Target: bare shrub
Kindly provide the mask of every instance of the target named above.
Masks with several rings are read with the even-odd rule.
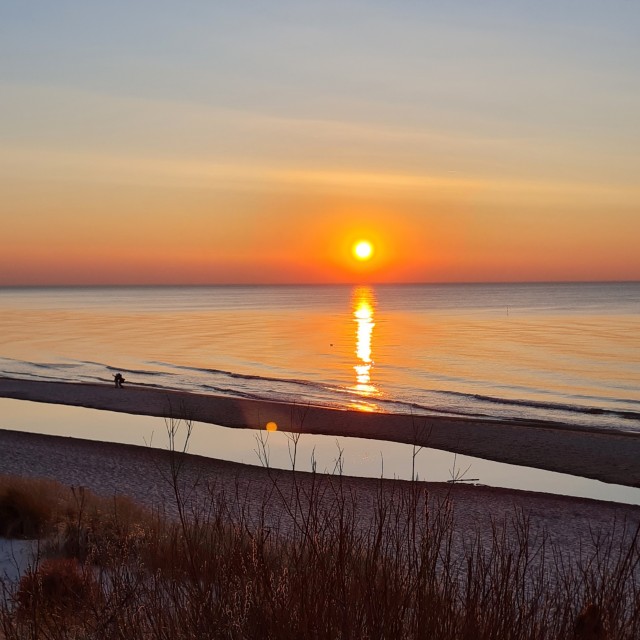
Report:
[[[65,558],[49,558],[44,560],[22,577],[15,595],[16,613],[19,619],[31,619],[35,617],[48,617],[61,618],[82,616],[88,609],[95,607],[95,602],[100,596],[100,590],[93,573],[86,567],[81,565],[76,560]]]

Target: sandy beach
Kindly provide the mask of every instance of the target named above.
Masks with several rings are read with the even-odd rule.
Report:
[[[478,531],[485,544],[490,544],[494,522],[517,537],[516,517],[526,520],[535,541],[544,538],[567,556],[588,552],[599,535],[611,536],[614,545],[627,545],[640,525],[640,507],[587,499],[473,485],[421,482],[417,484],[432,505],[449,504],[455,519],[455,548],[459,554]],[[172,516],[178,514],[170,480],[171,452],[154,448],[14,431],[7,424],[0,431],[0,471],[5,474],[52,479],[68,486],[84,486],[102,496],[125,495],[141,504]],[[348,421],[354,414],[309,408],[302,421],[298,407],[201,396],[131,387],[119,389],[96,385],[28,382],[0,379],[1,396],[161,416],[174,411],[186,412],[196,420],[240,426],[256,425],[267,418],[277,420],[280,428],[291,429],[301,424],[304,432],[341,433],[340,426],[353,435],[366,436],[369,425],[379,439],[410,439],[412,423],[395,417],[363,415],[351,425]],[[187,454],[177,454],[181,462],[180,483],[194,499],[223,494],[228,497],[231,511],[240,509],[247,521],[286,532],[292,523],[292,501],[299,491],[308,495],[312,486],[334,497],[336,486],[353,500],[357,519],[364,527],[375,519],[376,506],[382,494],[392,497],[411,486],[407,481],[327,475],[277,470]],[[574,454],[565,456],[571,469],[584,470],[588,464],[597,465],[605,475],[626,483],[637,482],[637,475],[626,473],[620,464],[606,472],[611,460],[624,453],[627,466],[635,474],[632,458],[638,446],[637,438],[512,425],[507,428],[494,425],[491,437],[481,450],[491,456],[545,467],[544,453],[558,449],[553,436],[564,436]],[[451,423],[436,423],[437,442],[445,449],[478,452],[477,446],[459,444],[463,435],[473,434],[472,442],[479,442],[478,432],[487,425],[452,423],[457,430],[455,438],[445,438]],[[523,450],[509,454],[515,440]],[[497,436],[504,428],[506,435],[502,440]],[[557,465],[562,458],[555,450]],[[586,451],[586,462],[580,451]]]
[[[129,386],[121,389],[100,385],[26,381],[0,378],[0,396],[153,416],[184,415],[198,421],[238,428],[255,428],[274,420],[282,430],[366,437],[417,443],[486,458],[579,474],[629,485],[638,485],[640,478],[637,462],[640,457],[640,439],[633,436],[519,425],[482,424],[458,420],[430,421],[423,426],[409,416],[378,415],[200,395]],[[11,431],[9,424],[0,430],[0,468],[3,473],[55,479],[67,485],[83,485],[102,495],[127,495],[140,503],[172,513],[175,507],[168,478],[169,452],[153,448]],[[616,523],[625,522],[626,531],[640,525],[640,507],[538,493],[459,484],[423,483],[433,499],[451,498],[461,529],[472,529],[492,518],[510,520],[518,509],[531,518],[536,527],[548,529],[554,540],[569,548],[598,530],[610,531]],[[294,483],[309,483],[310,474],[275,470],[187,454],[182,479],[188,485],[201,487],[214,485],[225,493],[243,496],[243,503],[257,514],[266,494],[272,496],[274,479],[283,497],[291,491]],[[341,479],[356,497],[364,518],[369,519],[381,480],[347,477]],[[288,510],[284,500],[279,503],[270,498],[271,517],[279,521]],[[383,482],[387,488],[398,487],[390,479]]]
[[[0,469],[6,474],[53,479],[70,486],[84,486],[103,496],[126,495],[147,506],[175,516],[175,504],[169,480],[169,452],[151,448],[20,432],[0,429]],[[534,532],[545,531],[553,543],[569,553],[590,542],[598,532],[613,534],[616,539],[628,538],[640,524],[640,507],[562,496],[487,487],[420,482],[431,499],[437,501],[449,498],[454,510],[457,530],[462,533],[483,530],[491,534],[490,521],[510,523],[518,511],[527,517]],[[262,507],[266,499],[269,506],[268,523],[286,528],[289,514],[286,496],[291,496],[295,485],[308,489],[311,478],[310,473],[275,470],[186,454],[181,474],[182,482],[191,491],[206,492],[210,486],[232,497],[255,520],[265,516]],[[364,523],[371,520],[380,489],[390,492],[401,490],[410,483],[403,481],[343,477],[339,480],[347,493],[355,497],[359,516]],[[329,476],[320,476],[320,482],[331,483],[337,480]]]
[[[169,416],[233,428],[264,429],[267,422],[275,422],[280,431],[367,438],[413,444],[496,461],[565,473],[617,484],[635,487],[640,486],[640,438],[637,434],[594,429],[582,429],[567,425],[538,423],[530,421],[502,422],[392,414],[381,414],[198,394],[130,385],[118,390],[111,385],[31,381],[0,377],[0,397],[92,408],[117,412],[163,417]]]

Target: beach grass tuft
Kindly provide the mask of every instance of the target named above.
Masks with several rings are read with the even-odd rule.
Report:
[[[81,623],[84,616],[92,611],[101,600],[100,586],[90,566],[69,558],[52,557],[44,559],[29,570],[21,579],[15,594],[15,612],[17,620],[24,621],[26,627],[38,626],[48,621],[56,623],[60,620],[69,621],[74,618]]]
[[[27,478],[11,477],[0,475],[0,536],[7,538],[36,538],[49,526],[58,496],[58,490],[62,488],[55,483],[45,480]]]

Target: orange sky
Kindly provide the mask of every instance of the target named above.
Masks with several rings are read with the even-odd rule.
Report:
[[[573,185],[557,191],[545,185],[516,185],[507,195],[498,185],[431,185],[415,188],[381,186],[364,188],[356,182],[346,191],[342,185],[325,185],[320,189],[276,184],[271,188],[222,189],[171,185],[98,184],[69,177],[65,183],[40,177],[15,180],[3,190],[4,204],[12,213],[3,220],[3,250],[0,256],[0,284],[221,283],[503,281],[640,279],[640,262],[637,249],[640,225],[633,191],[609,194],[587,185],[582,192]],[[359,264],[350,253],[354,242],[364,237],[377,247],[372,260]],[[611,199],[621,203],[612,210]]]
[[[99,2],[62,16],[45,6],[41,22],[27,20],[20,7],[13,8],[0,28],[0,56],[9,62],[0,84],[0,285],[359,282],[435,282],[578,280],[640,280],[640,141],[637,118],[640,47],[632,29],[635,7],[611,15],[591,4],[578,16],[549,5],[534,15],[513,10],[508,2],[482,12],[469,2],[463,21],[444,4],[400,13],[392,4],[367,9],[330,2],[321,11],[286,2],[274,5],[273,14],[257,16],[239,7],[198,8],[198,20],[186,10],[166,10],[153,15],[117,2],[106,13]],[[367,238],[377,247],[372,261],[357,264],[350,251],[354,240]],[[148,37],[136,37],[143,26]]]

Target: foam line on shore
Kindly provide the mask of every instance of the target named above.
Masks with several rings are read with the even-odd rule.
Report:
[[[526,421],[508,422],[417,416],[403,414],[373,413],[192,393],[131,385],[119,390],[109,385],[51,382],[0,378],[0,397],[91,408],[133,414],[163,417],[186,418],[194,421],[236,428],[264,429],[267,422],[275,422],[282,431],[365,438],[413,444],[496,461],[575,475],[628,486],[640,487],[640,436],[634,433],[579,429],[565,425],[538,423]]]

